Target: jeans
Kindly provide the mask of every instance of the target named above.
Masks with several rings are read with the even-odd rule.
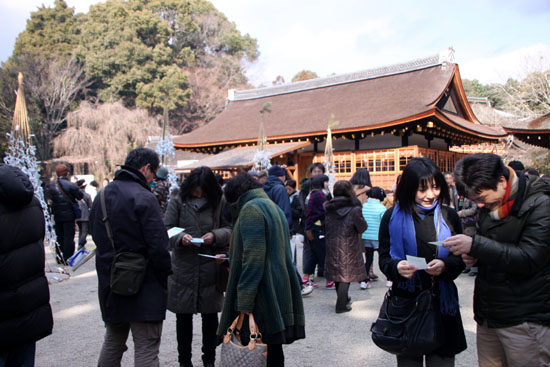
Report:
[[[106,325],[106,332],[98,363],[98,367],[119,367],[123,353],[127,350],[126,342],[128,337],[129,331],[131,330],[134,343],[134,367],[159,367],[159,360],[158,356],[161,339],[163,321],[156,322],[136,322],[122,323],[114,325]]]
[[[89,221],[77,221],[78,226],[79,230],[79,235],[78,250],[79,250],[83,247],[84,247],[87,241],[87,237],[89,230]]]
[[[35,363],[35,359],[36,343],[32,342],[6,351],[0,351],[0,367],[34,367]]]
[[[190,364],[192,356],[193,321],[193,314],[176,314],[176,332],[178,347],[178,360],[180,364]],[[215,351],[218,339],[217,338],[216,333],[218,326],[218,318],[217,313],[212,313],[210,314],[201,314],[202,318],[202,359],[204,364],[215,362]]]
[[[304,243],[303,266],[303,274],[313,274],[315,270],[315,266],[318,265],[318,275],[324,274],[325,256],[326,246],[325,244],[324,231],[321,227],[317,226],[313,226],[312,230],[314,238],[312,241],[306,239]]]
[[[58,242],[60,247],[59,249],[62,254],[62,258],[66,261],[74,254],[75,250],[75,245],[74,241],[75,233],[75,221],[61,222],[55,221],[55,230]]]
[[[374,248],[369,247],[365,247],[365,256],[366,260],[365,262],[365,266],[367,277],[367,278],[365,281],[369,280],[370,269],[373,263],[374,252]]]

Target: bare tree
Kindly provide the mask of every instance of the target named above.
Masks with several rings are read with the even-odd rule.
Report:
[[[56,160],[66,161],[75,165],[75,173],[83,173],[87,170],[99,179],[112,175],[119,165],[123,164],[126,154],[133,148],[145,145],[149,136],[159,136],[162,130],[159,121],[149,116],[146,110],[138,108],[132,109],[125,108],[121,102],[93,105],[87,102],[82,102],[76,110],[68,114],[66,130],[53,140],[54,154],[57,158]]]
[[[506,95],[506,107],[507,111],[522,117],[530,119],[535,118],[550,112],[550,54],[539,55],[526,58],[523,64],[524,69],[523,72],[524,77],[519,82],[511,79],[502,87]]]
[[[15,89],[13,89],[17,82],[17,73],[21,72],[24,76],[24,85],[31,128],[34,135],[38,158],[43,161],[51,158],[51,140],[57,136],[66,123],[66,116],[74,102],[85,96],[86,88],[91,84],[84,72],[84,65],[76,60],[75,56],[68,58],[47,58],[42,54],[23,54],[3,66],[0,81],[2,88],[0,92],[0,118],[5,121],[10,121],[15,103]]]

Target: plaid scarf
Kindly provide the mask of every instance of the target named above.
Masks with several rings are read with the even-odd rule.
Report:
[[[495,220],[501,220],[505,218],[511,211],[515,201],[518,196],[519,180],[518,176],[512,168],[507,167],[510,172],[504,197],[501,205],[490,212],[491,218]]]

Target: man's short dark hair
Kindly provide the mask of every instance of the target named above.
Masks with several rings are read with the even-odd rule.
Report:
[[[224,188],[224,192],[226,199],[228,203],[234,203],[238,201],[239,197],[246,193],[248,191],[253,189],[262,188],[262,185],[255,179],[251,176],[246,173],[241,173],[233,178],[227,181]]]
[[[292,179],[288,179],[287,181],[286,179],[285,186],[288,186],[294,189],[296,189],[296,185],[297,185],[295,180]]]
[[[515,170],[516,171],[524,171],[525,169],[524,165],[521,161],[517,160],[513,160],[508,163],[508,166]]]
[[[322,170],[323,174],[326,172],[326,168],[325,167],[322,163],[318,162],[314,163],[309,167],[309,172],[312,173],[312,171],[316,168],[318,168]]]
[[[156,152],[148,148],[141,147],[132,150],[128,154],[125,161],[125,165],[139,170],[139,169],[148,164],[150,164],[151,168],[153,172],[158,169],[160,163],[158,155]]]
[[[478,153],[468,155],[457,162],[454,173],[455,179],[459,185],[463,186],[467,197],[471,198],[476,196],[483,190],[496,190],[500,177],[509,177],[508,170],[499,156],[491,153]]]

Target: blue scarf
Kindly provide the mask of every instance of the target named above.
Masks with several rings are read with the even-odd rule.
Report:
[[[417,256],[416,232],[412,215],[404,210],[396,203],[393,209],[392,215],[389,223],[390,239],[390,254],[392,259],[401,260],[405,260],[407,255]],[[455,295],[453,285],[449,282],[439,280],[440,300],[440,311],[444,314],[455,315],[458,310],[458,300]],[[439,232],[436,240],[441,241],[451,236],[451,230],[441,214],[441,210],[438,199],[431,208],[426,208],[416,204],[419,214],[424,215],[434,210],[434,225],[436,229],[439,227]],[[413,293],[417,288],[421,290],[421,282],[419,273],[417,271],[412,278],[398,282],[397,287]],[[441,246],[437,246],[437,258],[442,259],[446,258],[449,254],[449,250]]]

